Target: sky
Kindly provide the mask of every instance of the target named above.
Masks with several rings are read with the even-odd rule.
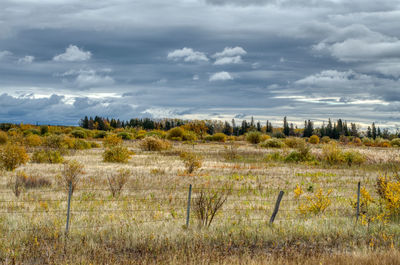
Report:
[[[84,115],[112,117],[127,120],[134,117],[237,120],[254,118],[263,122],[269,120],[278,125],[286,115],[289,121],[301,125],[306,118],[317,122],[340,118],[363,125],[375,122],[383,127],[396,128],[400,125],[400,2],[393,0],[370,1],[364,0],[172,0],[0,0],[0,122],[77,125]]]

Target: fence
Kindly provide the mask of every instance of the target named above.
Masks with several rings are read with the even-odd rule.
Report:
[[[194,186],[168,187],[128,188],[117,198],[111,197],[109,189],[93,188],[84,188],[78,189],[72,193],[71,185],[69,191],[62,189],[44,189],[30,190],[21,198],[10,197],[12,190],[1,190],[0,209],[0,233],[5,234],[10,234],[15,232],[34,231],[36,226],[31,223],[48,221],[61,231],[64,225],[66,234],[72,231],[118,227],[140,226],[148,224],[166,224],[170,222],[188,227],[194,224],[196,220],[196,209],[193,209],[200,192],[205,191],[227,194],[227,201],[217,213],[216,219],[220,222],[227,222],[232,224],[258,222],[268,225],[275,223],[307,221],[315,219],[336,222],[343,220],[347,222],[357,222],[360,215],[360,190],[363,186],[372,189],[373,185],[359,183],[344,185],[323,185],[324,192],[332,188],[330,195],[322,193],[324,197],[320,200],[316,197],[312,199],[303,196],[297,197],[293,194],[294,186],[280,190],[275,187],[242,187],[238,188],[226,187],[198,187]],[[306,214],[301,212],[301,205],[310,205],[323,202],[323,200],[329,200],[328,206],[316,214]]]

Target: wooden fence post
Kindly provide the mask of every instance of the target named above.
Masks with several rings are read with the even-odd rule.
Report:
[[[358,182],[357,191],[357,198],[356,213],[356,223],[358,222],[360,211],[360,188],[361,184],[362,183]]]
[[[69,230],[70,214],[71,199],[72,195],[72,180],[69,184],[69,190],[68,199],[67,214],[66,227],[65,234],[68,235]]]
[[[190,184],[189,189],[188,197],[187,210],[186,227],[187,228],[189,227],[190,215],[191,198],[192,188],[192,184]]]
[[[282,198],[284,194],[284,191],[280,191],[280,192],[277,199],[274,210],[270,219],[269,225],[270,223],[271,225],[274,221],[277,214],[279,210],[279,208]]]

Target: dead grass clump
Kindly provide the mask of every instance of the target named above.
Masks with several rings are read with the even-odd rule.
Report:
[[[152,137],[147,137],[140,141],[140,148],[145,151],[158,151],[167,150],[171,148],[171,144],[168,142],[157,137],[150,136]]]
[[[47,187],[51,186],[51,182],[47,179],[43,177],[36,175],[28,175],[23,171],[17,171],[11,179],[9,183],[9,185],[11,188],[16,197],[20,197],[19,196],[24,189],[38,188],[43,187]]]
[[[8,136],[6,132],[0,131],[0,145],[5,144],[8,142]]]

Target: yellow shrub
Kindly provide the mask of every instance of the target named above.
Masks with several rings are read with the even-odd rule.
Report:
[[[334,142],[330,144],[324,145],[322,149],[322,156],[323,160],[324,160],[331,165],[332,165],[343,162],[344,160],[343,155],[341,151]]]
[[[131,154],[127,148],[121,145],[115,145],[117,146],[110,147],[105,150],[103,154],[103,158],[104,162],[108,162],[125,163],[130,159],[130,156]]]
[[[6,133],[2,131],[0,131],[0,144],[6,144],[8,140],[8,136],[7,133]]]
[[[140,148],[145,151],[157,151],[166,150],[171,148],[171,144],[168,142],[157,137],[154,137],[150,136],[152,137],[147,137],[140,141]]]
[[[180,155],[180,157],[183,161],[185,165],[186,169],[186,173],[190,174],[194,172],[195,170],[199,169],[202,165],[202,158],[201,156],[191,152],[182,152]]]
[[[108,136],[104,139],[103,144],[106,147],[111,147],[122,144],[123,141],[122,138],[121,138],[114,134]]]
[[[294,197],[297,199],[304,193],[300,185],[297,184],[295,189],[294,190]]]
[[[314,144],[318,144],[320,141],[319,137],[316,135],[312,135],[309,139],[309,143]]]
[[[319,189],[315,194],[306,196],[307,202],[303,203],[298,206],[298,209],[301,214],[307,214],[311,213],[314,214],[318,214],[323,212],[330,206],[331,202],[329,198],[329,196],[332,192],[332,190],[328,190],[326,194],[324,194],[323,190]]]
[[[35,147],[39,146],[43,143],[41,137],[37,135],[31,134],[32,135],[28,135],[25,140],[26,141],[26,145],[30,147]]]
[[[397,175],[397,178],[392,176],[380,176],[377,180],[377,192],[381,198],[386,209],[389,215],[396,215],[400,214],[400,181]]]
[[[28,162],[29,158],[24,147],[13,144],[7,144],[7,145],[0,149],[0,168],[4,168],[5,170],[12,171],[19,166],[24,164]]]

